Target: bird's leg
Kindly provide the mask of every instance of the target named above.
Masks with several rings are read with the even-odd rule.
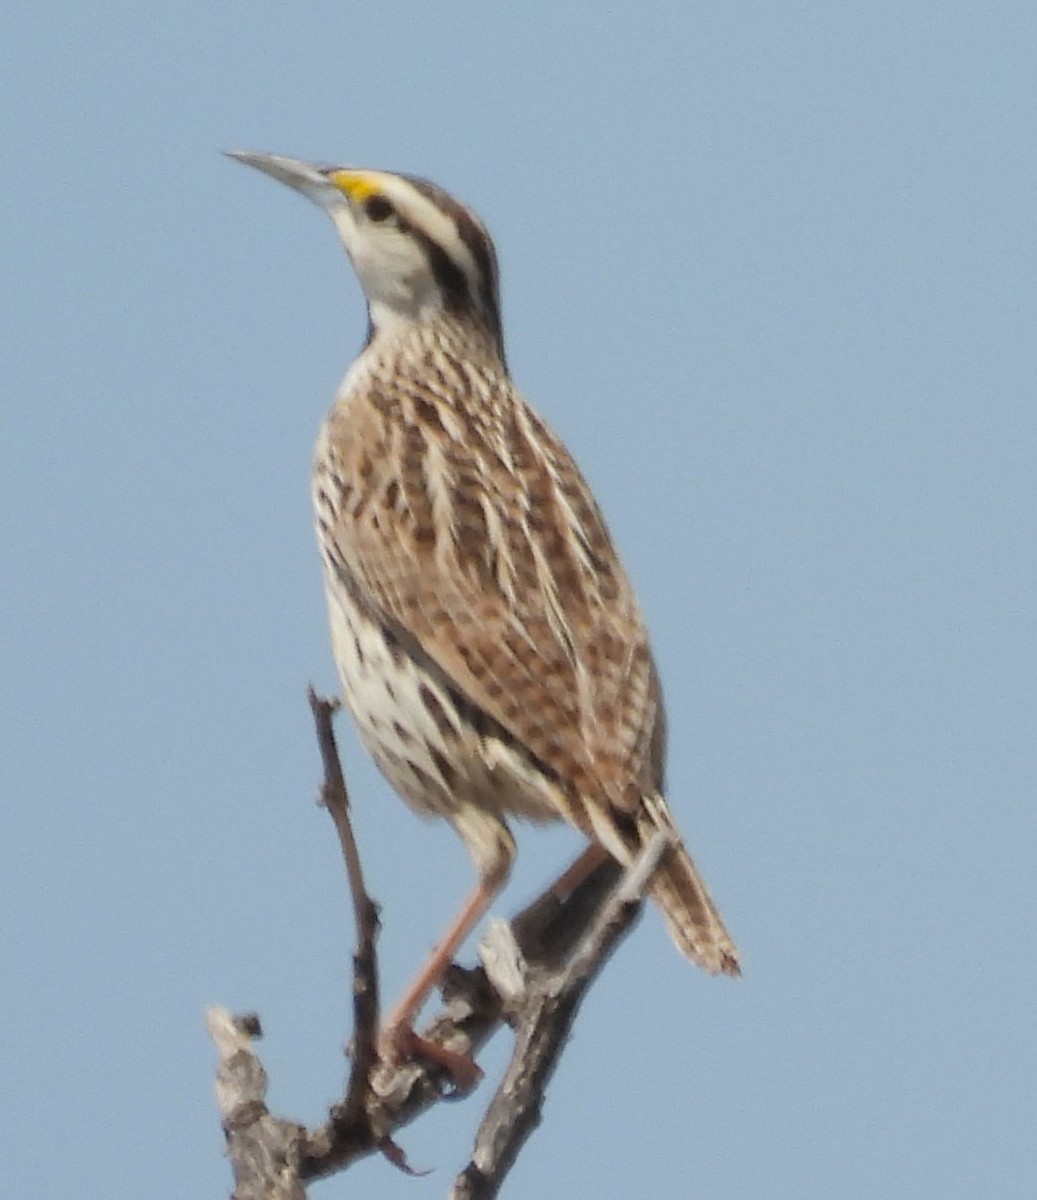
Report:
[[[581,912],[589,921],[619,877],[621,868],[600,844],[592,842],[558,878],[512,920],[512,930],[525,958],[546,965],[557,965],[565,960],[575,945],[574,937],[585,924]],[[557,925],[560,920],[566,931]]]
[[[420,1037],[414,1030],[413,1024],[423,1004],[444,973],[468,935],[484,914],[506,881],[510,862],[505,862],[480,878],[458,916],[445,933],[421,971],[397,1004],[383,1028],[380,1040],[380,1052],[384,1060],[395,1063],[420,1055],[431,1059],[449,1070],[462,1091],[474,1086],[483,1073],[469,1056],[456,1053]]]
[[[610,857],[608,853],[600,843],[591,842],[586,848],[550,887],[550,891],[559,902],[564,902],[590,875],[601,863]]]

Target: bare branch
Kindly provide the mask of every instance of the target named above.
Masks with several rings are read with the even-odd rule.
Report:
[[[626,874],[612,859],[604,858],[565,895],[554,885],[509,924],[495,921],[480,947],[483,967],[452,967],[443,983],[444,1006],[421,1035],[460,1054],[474,1055],[505,1021],[516,1030],[513,1057],[481,1123],[470,1163],[456,1179],[452,1196],[460,1200],[488,1200],[497,1196],[510,1167],[541,1117],[544,1094],[585,994],[612,952],[636,921],[644,889],[668,844],[660,833]],[[377,907],[367,893],[349,813],[349,799],[332,725],[335,702],[309,694],[324,770],[321,798],[335,825],[348,875],[357,931],[357,949],[353,959],[353,1017],[352,1066],[345,1096],[332,1107],[326,1122],[311,1132],[293,1121],[272,1117],[265,1104],[267,1076],[253,1046],[259,1019],[233,1017],[224,1009],[210,1009],[207,1022],[219,1056],[217,1096],[235,1177],[235,1200],[305,1200],[305,1183],[343,1170],[362,1157],[379,1151],[399,1168],[410,1171],[404,1153],[393,1139],[398,1130],[451,1094],[443,1068],[418,1060],[393,1069],[378,1059]]]
[[[540,1122],[545,1093],[586,992],[614,950],[639,917],[644,890],[669,845],[665,834],[656,833],[599,913],[567,964],[549,972],[539,972],[521,959],[523,955],[510,925],[496,921],[480,952],[496,964],[493,977],[503,968],[509,981],[525,977],[529,982],[524,996],[513,1011],[516,1039],[512,1059],[478,1131],[471,1161],[455,1182],[451,1200],[493,1200],[530,1134]]]
[[[271,1116],[265,1102],[267,1074],[252,1047],[253,1036],[260,1036],[256,1018],[236,1018],[223,1008],[213,1007],[207,1012],[207,1025],[218,1052],[216,1093],[235,1179],[233,1200],[304,1200],[306,1194],[299,1180],[297,1167],[300,1149],[307,1133],[301,1126]]]

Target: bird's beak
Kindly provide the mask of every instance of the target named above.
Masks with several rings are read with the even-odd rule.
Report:
[[[228,151],[227,156],[259,170],[300,192],[323,209],[328,210],[337,202],[341,205],[344,193],[327,177],[332,168],[319,166],[305,161],[283,156],[244,151]]]

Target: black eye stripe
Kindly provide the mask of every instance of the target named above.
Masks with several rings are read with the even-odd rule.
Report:
[[[366,199],[363,206],[366,216],[371,220],[377,223],[384,222],[394,214],[394,208],[390,201],[380,194],[374,194]]]
[[[491,239],[485,229],[472,213],[440,187],[423,178],[409,175],[402,177],[453,221],[458,236],[474,260],[478,277],[471,284],[480,293],[470,298],[483,312],[484,316],[501,341],[502,335],[499,310],[497,265]],[[433,268],[443,285],[444,280],[451,272],[441,261],[437,264],[433,259]],[[455,296],[461,294],[455,284],[448,290]]]
[[[424,232],[413,228],[411,234],[424,250],[431,270],[448,308],[457,311],[464,310],[471,302],[466,276],[461,268],[454,262],[443,248]]]

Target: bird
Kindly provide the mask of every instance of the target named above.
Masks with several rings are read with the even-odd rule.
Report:
[[[395,1062],[432,1050],[412,1028],[423,1003],[509,876],[517,849],[508,820],[566,821],[589,839],[576,875],[609,856],[629,866],[657,831],[665,833],[669,848],[647,887],[681,953],[709,973],[740,974],[739,954],[679,833],[665,797],[666,719],[659,675],[638,601],[595,497],[566,447],[511,381],[505,354],[496,250],[480,217],[425,178],[375,169],[326,165],[270,154],[234,150],[229,155],[302,193],[330,216],[366,298],[368,325],[363,349],[345,374],[316,442],[312,494],[334,659],[361,742],[395,791],[419,814],[446,819],[466,845],[478,876],[475,888],[384,1026],[379,1045],[384,1058]]]

